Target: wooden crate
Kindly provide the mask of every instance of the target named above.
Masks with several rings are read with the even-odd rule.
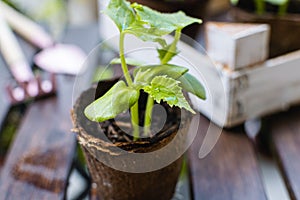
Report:
[[[206,23],[207,49],[208,55],[212,58],[215,63],[215,67],[204,65],[204,58],[198,59],[199,67],[214,68],[213,73],[209,72],[204,75],[210,77],[209,81],[218,78],[216,74],[222,79],[225,92],[219,90],[215,90],[217,98],[221,98],[225,99],[225,104],[213,103],[216,112],[225,111],[224,124],[222,124],[222,119],[217,115],[212,115],[212,120],[219,124],[228,128],[241,123],[248,119],[264,116],[279,111],[288,109],[291,106],[300,102],[300,50],[268,60],[266,60],[268,51],[269,29],[267,25],[261,25],[222,23]],[[200,111],[209,116],[213,113],[211,107],[191,96],[194,106]],[[188,47],[184,47],[192,59],[196,57],[199,53]],[[229,40],[235,48],[227,48],[222,45],[228,43]],[[221,37],[224,42],[219,41]],[[213,86],[206,89],[213,89]],[[225,53],[228,57],[223,57]],[[253,51],[257,48],[257,52]]]

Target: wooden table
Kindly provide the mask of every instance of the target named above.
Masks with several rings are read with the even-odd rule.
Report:
[[[72,90],[74,78],[61,75],[57,76],[58,84],[58,92],[56,96],[30,103],[27,108],[19,126],[1,169],[0,186],[0,199],[65,199],[73,160],[76,153],[76,141],[75,134],[71,133],[72,126],[69,115],[72,103]],[[258,163],[256,148],[241,128],[229,130],[223,130],[220,138],[211,153],[203,159],[198,159],[198,153],[208,126],[209,122],[205,117],[201,117],[198,135],[187,153],[188,157],[189,177],[191,188],[192,199],[198,200],[202,199],[209,200],[241,200],[262,200],[267,199],[262,177]],[[292,199],[300,199],[300,108],[294,108],[289,111],[272,116],[268,118],[271,129],[267,134],[273,135],[271,142],[274,154],[282,171]],[[66,34],[64,41],[78,44],[88,53],[98,40],[96,25],[92,27],[69,29]],[[2,125],[10,108],[4,91],[0,95],[0,124]],[[10,75],[5,69],[5,65],[0,59],[0,83],[2,88],[10,79]],[[31,49],[28,54],[29,59],[35,52]]]

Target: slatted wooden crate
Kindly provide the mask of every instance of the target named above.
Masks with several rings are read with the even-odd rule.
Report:
[[[263,116],[287,109],[291,106],[300,103],[300,50],[271,59],[267,60],[270,29],[267,25],[247,24],[225,23],[206,23],[207,53],[216,65],[215,69],[218,73],[223,82],[225,93],[217,91],[216,96],[221,97],[225,99],[225,108],[214,104],[216,110],[225,111],[224,126],[229,127],[243,123],[245,120]],[[214,111],[192,97],[195,106],[209,116]],[[189,53],[191,57],[197,57],[197,53],[189,48]],[[200,66],[204,62],[199,59],[199,68],[209,66]],[[211,118],[220,125],[220,119]],[[213,73],[208,73],[207,76],[213,76]]]

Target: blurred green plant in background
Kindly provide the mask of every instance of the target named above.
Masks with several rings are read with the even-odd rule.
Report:
[[[253,0],[255,4],[256,8],[256,13],[259,14],[264,14],[266,11],[266,3],[270,3],[270,4],[278,6],[278,12],[277,14],[281,16],[285,15],[287,12],[287,10],[290,0]],[[240,1],[238,0],[231,0],[231,3],[235,5]]]

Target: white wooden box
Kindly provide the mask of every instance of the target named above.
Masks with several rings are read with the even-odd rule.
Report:
[[[225,99],[225,104],[220,104],[214,101],[212,106],[207,106],[207,102],[203,102],[199,100],[192,95],[190,95],[193,104],[197,110],[208,116],[212,115],[213,112],[225,112],[225,115],[220,114],[212,116],[211,119],[220,126],[231,127],[242,123],[248,119],[250,119],[267,115],[280,111],[288,109],[289,107],[300,103],[300,50],[295,52],[269,60],[262,64],[258,65],[238,71],[229,71],[220,65],[220,67],[217,72],[205,74],[211,78],[218,78],[216,74],[219,72],[223,82],[225,93],[219,90],[215,90],[217,98]]]
[[[265,61],[268,56],[268,49],[270,29],[269,25],[263,24],[259,25],[255,24],[235,23],[209,22],[205,24],[206,32],[206,47],[208,55],[214,60],[223,64],[230,68],[231,70],[235,70],[249,66],[260,62]]]

